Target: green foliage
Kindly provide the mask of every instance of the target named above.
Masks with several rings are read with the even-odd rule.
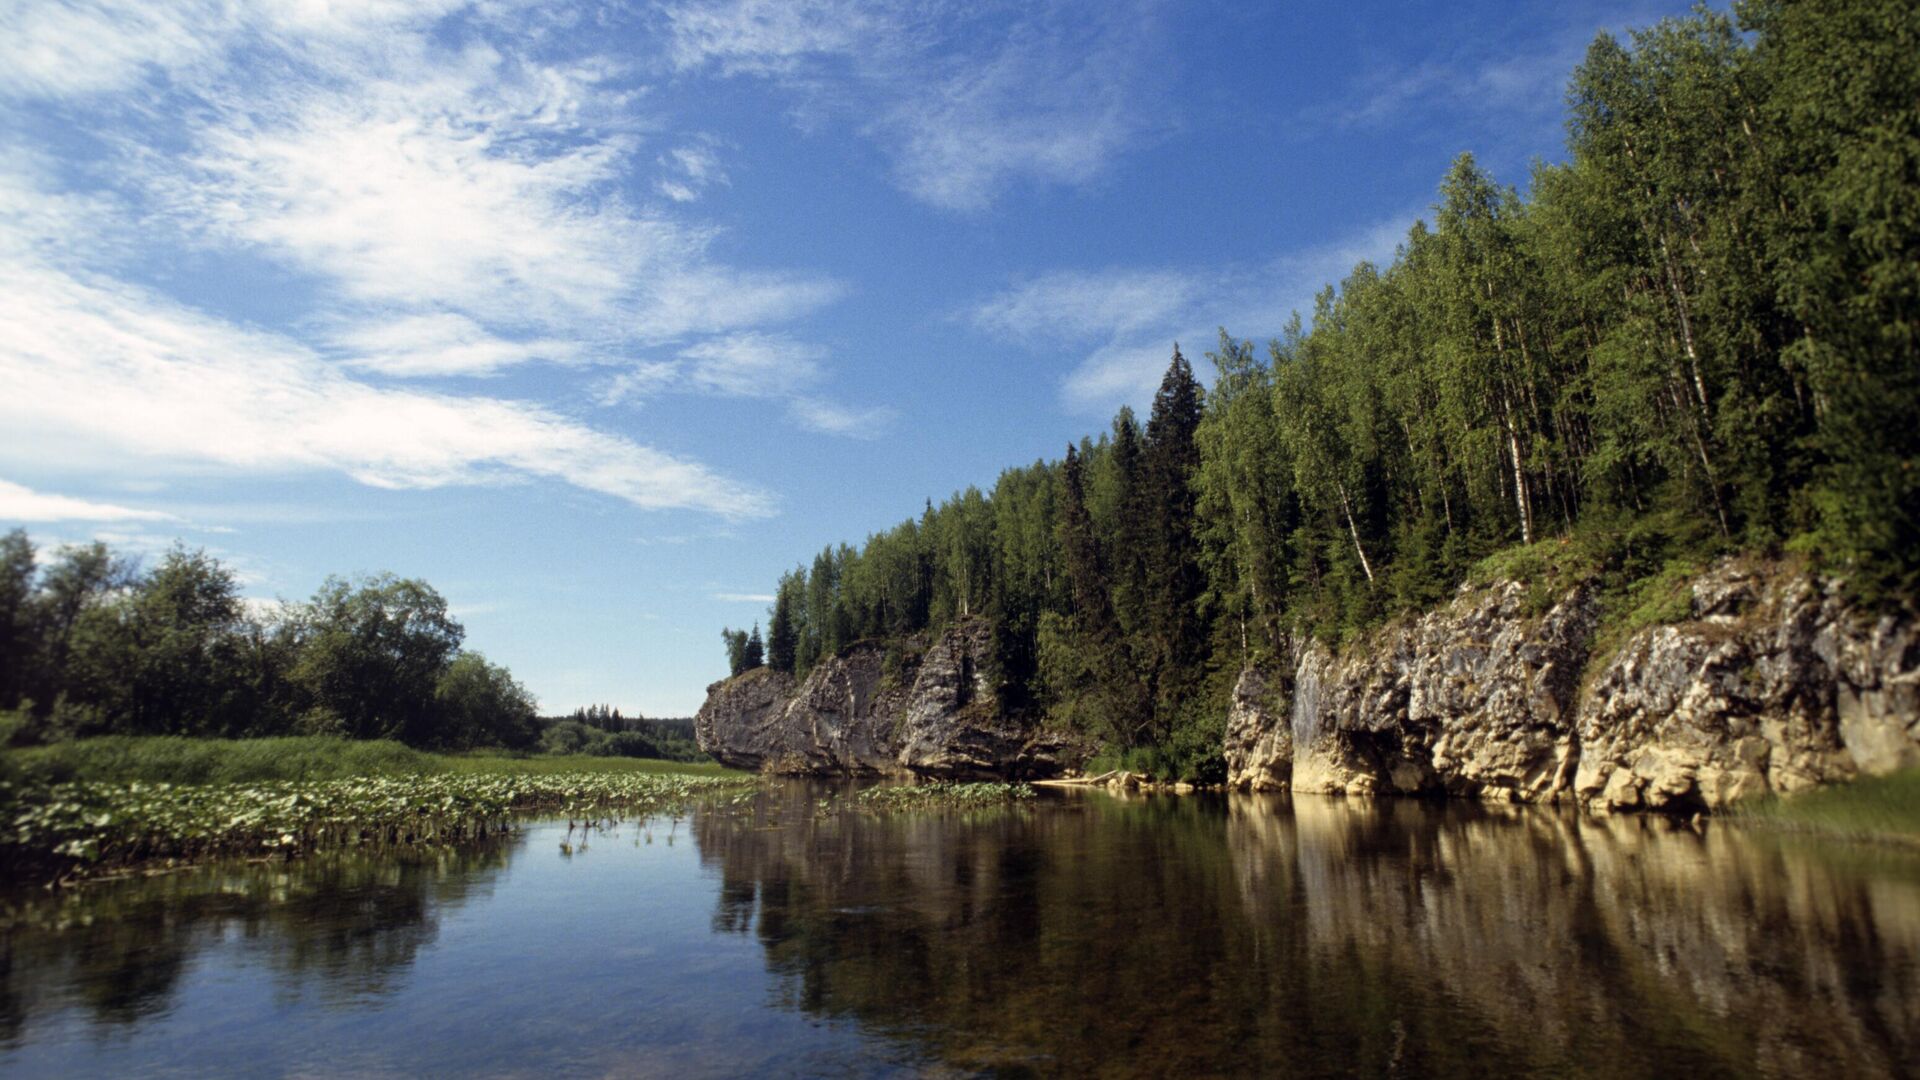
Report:
[[[11,880],[110,869],[151,860],[270,854],[288,855],[345,847],[453,843],[503,830],[513,816],[535,812],[558,813],[589,820],[620,814],[655,812],[752,783],[748,779],[626,772],[537,775],[478,773],[235,784],[181,784],[144,782],[70,782],[0,789],[0,864]]]
[[[419,776],[450,772],[556,773],[590,771],[653,771],[716,774],[726,772],[710,762],[698,763],[583,755],[548,757],[504,757],[497,752],[448,755],[423,752],[390,740],[353,740],[324,736],[230,739],[171,736],[101,736],[0,752],[0,761],[25,782],[43,785],[66,782],[131,782],[197,784],[346,779],[373,776]]]
[[[142,781],[152,783],[195,784],[342,779],[361,776],[420,775],[436,771],[433,756],[389,740],[351,740],[325,736],[229,739],[170,736],[97,736],[13,751],[10,758],[25,778],[37,783]]]
[[[749,639],[746,631],[723,628],[721,634],[728,658],[729,676],[737,676],[747,669],[747,651]]]
[[[741,663],[742,671],[748,671],[765,666],[765,649],[757,622],[756,622],[743,648]]]
[[[878,786],[862,789],[850,802],[855,808],[876,813],[921,813],[937,811],[972,810],[994,808],[1034,798],[1037,792],[1029,785],[1022,783],[980,782],[934,782],[920,785]]]
[[[353,580],[329,578],[310,601],[254,611],[242,601],[234,572],[206,553],[176,546],[145,572],[99,543],[60,549],[41,567],[23,530],[0,537],[0,707],[21,714],[7,735],[12,742],[31,743],[109,734],[229,737],[309,734],[397,740],[425,748],[529,747],[538,736],[532,697],[505,669],[460,648],[465,633],[437,592],[424,582],[384,575]]]
[[[970,488],[854,548],[832,547],[782,580],[780,595],[805,604],[796,669],[803,673],[829,641],[904,639],[978,612],[992,619],[1001,700],[1122,754],[1155,754],[1154,775],[1208,776],[1230,675],[1309,636],[1340,645],[1380,621],[1442,603],[1464,579],[1520,579],[1540,612],[1580,581],[1598,587],[1605,639],[1685,612],[1684,577],[1726,552],[1800,550],[1871,602],[1911,607],[1920,593],[1920,63],[1920,7],[1897,0],[1750,0],[1730,15],[1703,9],[1618,38],[1599,36],[1569,80],[1566,163],[1535,166],[1524,194],[1461,154],[1441,180],[1431,221],[1416,224],[1389,265],[1358,265],[1264,351],[1221,331],[1213,386],[1204,392],[1176,347],[1144,430],[1124,408],[1107,434],[1069,446],[1065,459],[1005,471],[989,493]]]
[[[766,650],[767,663],[773,670],[791,673],[795,670],[799,636],[794,623],[796,584],[799,590],[804,590],[804,579],[797,580],[791,576],[780,584],[772,611]]]

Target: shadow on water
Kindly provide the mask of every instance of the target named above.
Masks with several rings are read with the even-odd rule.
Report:
[[[1715,827],[1701,833],[1654,818],[1597,819],[1548,811],[1409,801],[1371,803],[1303,797],[1119,800],[1095,793],[956,825],[938,818],[808,817],[797,805],[779,808],[780,829],[696,821],[701,853],[722,876],[714,929],[758,936],[783,1005],[921,1044],[932,1058],[966,1071],[1139,1075],[1263,1071],[1291,1074],[1697,1076],[1905,1075],[1920,1061],[1920,860],[1861,848],[1837,854],[1805,841]],[[805,800],[796,786],[777,797]]]
[[[829,788],[797,782],[768,787],[752,801],[586,835],[546,822],[505,841],[448,851],[223,867],[12,899],[0,947],[0,1072],[61,1076],[79,1073],[485,1075],[884,1075],[892,1073],[1170,1075],[1900,1076],[1920,1070],[1920,859],[1914,853],[1638,818],[1597,819],[1522,807],[1271,797],[1118,799],[1101,793],[1054,793],[1014,808],[957,815],[883,816],[820,808]]]

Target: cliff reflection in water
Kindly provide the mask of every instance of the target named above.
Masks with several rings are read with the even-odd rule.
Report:
[[[377,1004],[437,936],[440,914],[490,893],[492,874],[507,865],[515,842],[503,839],[455,849],[317,858],[294,863],[238,863],[150,878],[98,883],[66,893],[11,895],[5,912],[5,948],[0,951],[0,1046],[17,1043],[38,1016],[81,1006],[99,1026],[131,1028],[169,1011],[180,978],[215,944],[233,941],[275,975],[275,991],[291,1003],[312,992],[321,1005]]]
[[[1255,1070],[1296,1074],[1482,1075],[1495,1070],[1560,1075],[1907,1075],[1920,1063],[1920,860],[1909,854],[1712,827],[1703,834],[1653,818],[1608,819],[1463,804],[1299,798],[1115,800],[1098,794],[967,819],[811,816],[803,785],[771,794],[759,827],[711,817],[695,821],[702,855],[722,877],[713,927],[759,937],[782,1004],[912,1045],[958,1069],[1153,1075]]]

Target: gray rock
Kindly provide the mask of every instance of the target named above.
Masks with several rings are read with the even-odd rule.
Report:
[[[1342,794],[1445,793],[1524,801],[1546,797],[1569,775],[1574,753],[1573,699],[1596,619],[1593,601],[1583,589],[1571,592],[1542,616],[1526,611],[1526,590],[1516,583],[1462,591],[1446,608],[1375,631],[1337,655],[1317,643],[1298,651],[1289,694],[1267,692],[1256,710],[1239,691],[1273,681],[1263,673],[1242,679],[1228,723],[1227,750],[1230,784],[1251,788],[1289,786],[1295,791]]]
[[[1345,794],[1445,794],[1525,802],[1570,799],[1599,810],[1646,809],[1693,813],[1766,792],[1790,792],[1854,776],[1920,765],[1920,631],[1911,619],[1863,620],[1850,610],[1834,583],[1820,581],[1791,565],[1727,559],[1695,581],[1686,620],[1640,630],[1606,656],[1592,656],[1598,607],[1586,590],[1573,589],[1542,615],[1530,612],[1525,587],[1511,582],[1465,589],[1443,609],[1372,632],[1337,654],[1315,643],[1297,651],[1289,679],[1253,669],[1243,675],[1229,713],[1225,748],[1232,785]]]
[[[1738,799],[1768,792],[1790,793],[1826,783],[1920,764],[1920,720],[1915,683],[1920,680],[1920,649],[1911,620],[1861,618],[1848,607],[1836,586],[1783,566],[1729,560],[1718,563],[1693,584],[1688,620],[1639,631],[1599,667],[1579,712],[1582,759],[1573,784],[1575,796],[1597,810],[1656,809],[1684,812],[1722,807]]]
[[[1223,746],[1230,784],[1243,788],[1349,794],[1440,794],[1526,802],[1572,799],[1595,809],[1655,809],[1692,815],[1756,793],[1793,791],[1852,776],[1920,765],[1920,629],[1911,618],[1860,619],[1832,582],[1819,581],[1791,564],[1728,559],[1695,581],[1686,620],[1640,630],[1603,657],[1593,655],[1599,605],[1587,590],[1575,587],[1540,612],[1521,583],[1503,582],[1464,589],[1445,607],[1370,632],[1337,653],[1320,644],[1304,645],[1276,663],[1243,671],[1232,693]],[[987,622],[964,619],[890,674],[880,645],[862,643],[818,664],[802,683],[764,669],[713,685],[695,723],[701,746],[734,767],[804,774],[909,774],[939,778],[1050,776],[1083,763],[1092,748],[1002,711],[987,677],[992,641]]]
[[[859,644],[821,661],[796,688],[792,676],[763,668],[709,686],[708,698],[695,717],[695,736],[702,749],[730,767],[784,774],[857,776],[899,773],[896,717],[906,693],[884,677],[884,650],[876,644]]]
[[[1037,778],[1055,775],[1082,762],[1092,750],[1077,740],[1040,729],[1026,719],[1003,715],[988,677],[992,632],[984,620],[970,618],[942,633],[921,657],[888,674],[883,646],[863,642],[819,662],[796,688],[790,676],[759,669],[712,685],[696,720],[696,736],[702,748],[728,766],[778,773],[812,775],[911,775],[938,778],[1008,777]]]
[[[1281,790],[1288,787],[1292,781],[1293,730],[1284,710],[1289,697],[1279,675],[1263,667],[1249,667],[1241,673],[1234,688],[1226,725],[1224,753],[1229,785],[1254,790]]]

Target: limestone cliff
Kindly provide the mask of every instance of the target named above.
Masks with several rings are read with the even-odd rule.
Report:
[[[1306,646],[1277,669],[1244,672],[1229,719],[1225,746],[1231,784],[1330,793],[1443,793],[1522,801],[1573,799],[1596,808],[1711,809],[1746,795],[1799,788],[1920,763],[1920,643],[1911,620],[1860,618],[1832,586],[1786,565],[1725,560],[1694,582],[1687,619],[1641,630],[1604,656],[1593,655],[1598,606],[1587,590],[1575,587],[1542,614],[1531,612],[1524,587],[1510,582],[1465,590],[1443,609],[1375,631],[1337,655],[1318,645]]]
[[[992,634],[986,621],[971,618],[946,631],[916,657],[911,647],[897,652],[895,670],[887,670],[885,647],[863,642],[819,662],[797,686],[790,675],[761,668],[712,685],[695,721],[696,736],[702,749],[731,767],[779,773],[818,775],[913,775],[942,778],[1050,776],[1084,758],[1087,749],[1019,718],[1003,715],[987,676]]]

